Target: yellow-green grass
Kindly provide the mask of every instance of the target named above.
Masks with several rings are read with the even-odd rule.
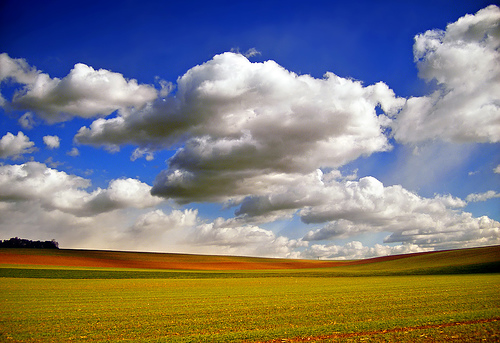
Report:
[[[499,272],[500,246],[383,258],[363,261],[347,261],[324,267],[321,260],[308,265],[316,268],[304,268],[309,262],[295,265],[289,260],[218,256],[132,253],[73,250],[39,250],[7,249],[0,251],[0,342],[112,342],[124,340],[132,342],[280,342],[284,341],[333,342],[465,342],[500,341],[500,276]],[[65,259],[78,257],[85,266],[7,264],[1,259],[4,253],[28,257],[24,262],[50,255]],[[89,259],[120,262],[116,265],[137,267],[140,259],[147,265],[152,260],[163,269],[88,267]],[[229,263],[239,266],[266,266],[259,269],[221,270],[219,263]],[[186,270],[167,269],[176,263],[187,266]]]
[[[463,341],[495,341],[499,338],[500,302],[500,274],[474,274],[470,275],[456,275],[344,277],[270,277],[179,279],[61,279],[3,278],[0,284],[0,342],[115,342],[123,340],[130,342],[209,342],[306,341],[329,342],[378,341],[382,342],[449,341],[454,337]]]

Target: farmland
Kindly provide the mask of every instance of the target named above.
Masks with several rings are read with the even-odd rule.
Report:
[[[293,342],[309,341],[324,342],[359,342],[363,341],[396,342],[500,341],[499,246],[359,261],[336,262],[259,259],[236,257],[68,251],[0,251],[0,303],[0,342],[111,342],[125,340],[133,342]],[[137,263],[126,264],[126,260],[155,262],[155,268],[139,268]],[[43,260],[40,256],[57,256],[48,264],[32,263]],[[100,259],[109,267],[99,267],[89,262]],[[182,261],[184,269],[171,268]],[[69,263],[71,255],[80,261]],[[112,264],[118,259],[120,267]]]

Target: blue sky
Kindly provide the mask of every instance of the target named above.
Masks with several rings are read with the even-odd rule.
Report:
[[[484,1],[311,1],[251,1],[180,2],[160,1],[87,2],[81,5],[61,1],[27,2],[5,1],[0,9],[0,140],[0,238],[57,239],[63,248],[113,249],[309,258],[358,258],[420,251],[500,244],[500,98],[499,34],[500,9]]]

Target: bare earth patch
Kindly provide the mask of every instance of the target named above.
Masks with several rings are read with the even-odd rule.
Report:
[[[436,329],[455,326],[476,324],[483,323],[488,323],[500,321],[500,318],[492,318],[486,319],[464,321],[447,323],[428,325],[417,326],[396,328],[378,331],[355,332],[351,333],[333,333],[329,335],[302,337],[282,339],[275,339],[263,342],[254,342],[257,343],[263,343],[306,342],[312,342],[316,341],[336,339],[356,337],[362,337],[364,336],[373,338],[373,336],[393,333],[414,331],[419,330]]]
[[[199,255],[169,254],[152,254],[113,252],[79,251],[83,256],[76,256],[64,253],[55,255],[32,253],[25,251],[20,252],[9,249],[10,251],[0,251],[0,264],[38,265],[57,266],[84,267],[128,268],[151,269],[194,270],[251,270],[274,269],[296,269],[329,267],[345,265],[349,262],[294,260],[275,259],[242,258],[227,256],[207,256],[201,259]]]
[[[370,264],[398,260],[416,261],[416,264],[422,266],[430,261],[433,263],[440,260],[442,265],[454,264],[458,261],[466,261],[471,264],[476,263],[492,262],[499,263],[500,246],[465,249],[450,251],[427,252],[379,257],[367,259],[346,261],[330,260],[307,260],[276,258],[266,258],[214,255],[203,255],[168,253],[156,253],[134,252],[90,250],[64,249],[18,249],[6,248],[0,249],[0,264],[21,265],[41,265],[50,266],[124,268],[182,270],[212,270],[216,271],[229,270],[275,270],[337,267]],[[416,257],[425,258],[427,262],[412,260]]]

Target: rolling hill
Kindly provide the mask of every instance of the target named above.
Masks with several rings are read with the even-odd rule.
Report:
[[[45,268],[56,269],[103,269],[108,270],[129,269],[139,271],[180,271],[235,272],[239,271],[286,272],[295,271],[295,275],[316,273],[323,276],[346,276],[438,274],[487,273],[500,273],[500,246],[483,247],[389,256],[361,260],[341,261],[307,260],[265,258],[213,255],[131,252],[86,250],[64,249],[55,250],[35,249],[0,249],[0,277],[8,269],[41,269]]]

